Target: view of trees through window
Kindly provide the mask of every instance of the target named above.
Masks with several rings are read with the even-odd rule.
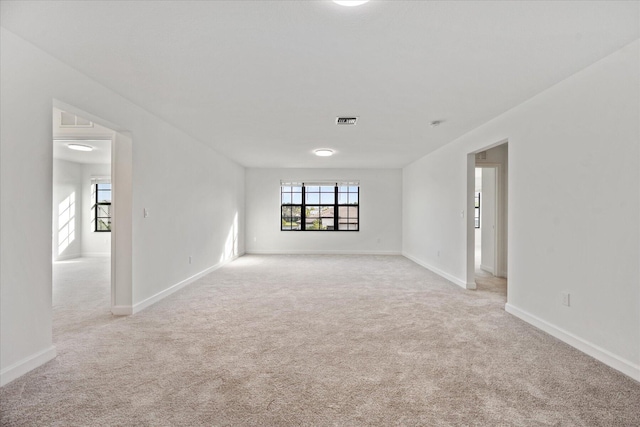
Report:
[[[359,184],[355,182],[338,183],[281,183],[281,230],[288,231],[359,231]]]

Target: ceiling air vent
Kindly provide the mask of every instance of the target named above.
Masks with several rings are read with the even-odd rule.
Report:
[[[93,123],[88,120],[68,112],[61,111],[60,127],[93,127]]]
[[[336,120],[336,124],[339,125],[356,125],[357,119],[357,117],[337,117]]]

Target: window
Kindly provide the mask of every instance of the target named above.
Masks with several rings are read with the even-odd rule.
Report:
[[[481,193],[476,191],[475,196],[475,228],[480,228],[480,207]]]
[[[91,200],[94,202],[92,208],[93,212],[94,232],[111,232],[111,208],[112,194],[110,181],[105,179],[93,179],[91,189],[92,189]]]
[[[309,183],[281,182],[281,231],[359,231],[359,182],[317,182]]]

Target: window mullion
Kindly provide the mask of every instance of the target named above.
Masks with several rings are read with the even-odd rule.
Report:
[[[338,217],[339,219],[338,194],[338,189],[337,182],[334,188],[334,231],[339,231],[339,222]]]
[[[301,209],[301,231],[306,231],[306,192],[304,183],[303,182],[302,189],[302,197],[301,204],[302,202]]]

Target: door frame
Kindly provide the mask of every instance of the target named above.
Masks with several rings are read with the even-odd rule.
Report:
[[[466,211],[467,213],[465,222],[467,251],[466,258],[466,289],[476,289],[475,276],[475,229],[473,212],[475,207],[475,168],[486,165],[490,167],[497,164],[489,162],[476,164],[476,154],[483,152],[504,144],[508,144],[508,138],[503,140],[467,153],[466,202]],[[503,241],[508,235],[508,222],[505,227],[506,213],[508,216],[508,203],[504,198],[503,192],[504,190],[500,177],[502,176],[504,165],[500,165],[500,169],[496,171],[496,243],[495,247],[496,253],[494,258],[496,271],[494,275],[501,277],[503,271],[507,271],[506,265],[504,265],[504,258],[508,258],[507,248],[504,247]]]
[[[133,140],[130,133],[120,127],[101,118],[57,99],[52,99],[52,107],[81,116],[113,131],[111,139],[111,181],[113,190],[112,199],[111,262],[111,312],[115,315],[133,315],[132,252],[132,233],[133,213],[132,204]]]

